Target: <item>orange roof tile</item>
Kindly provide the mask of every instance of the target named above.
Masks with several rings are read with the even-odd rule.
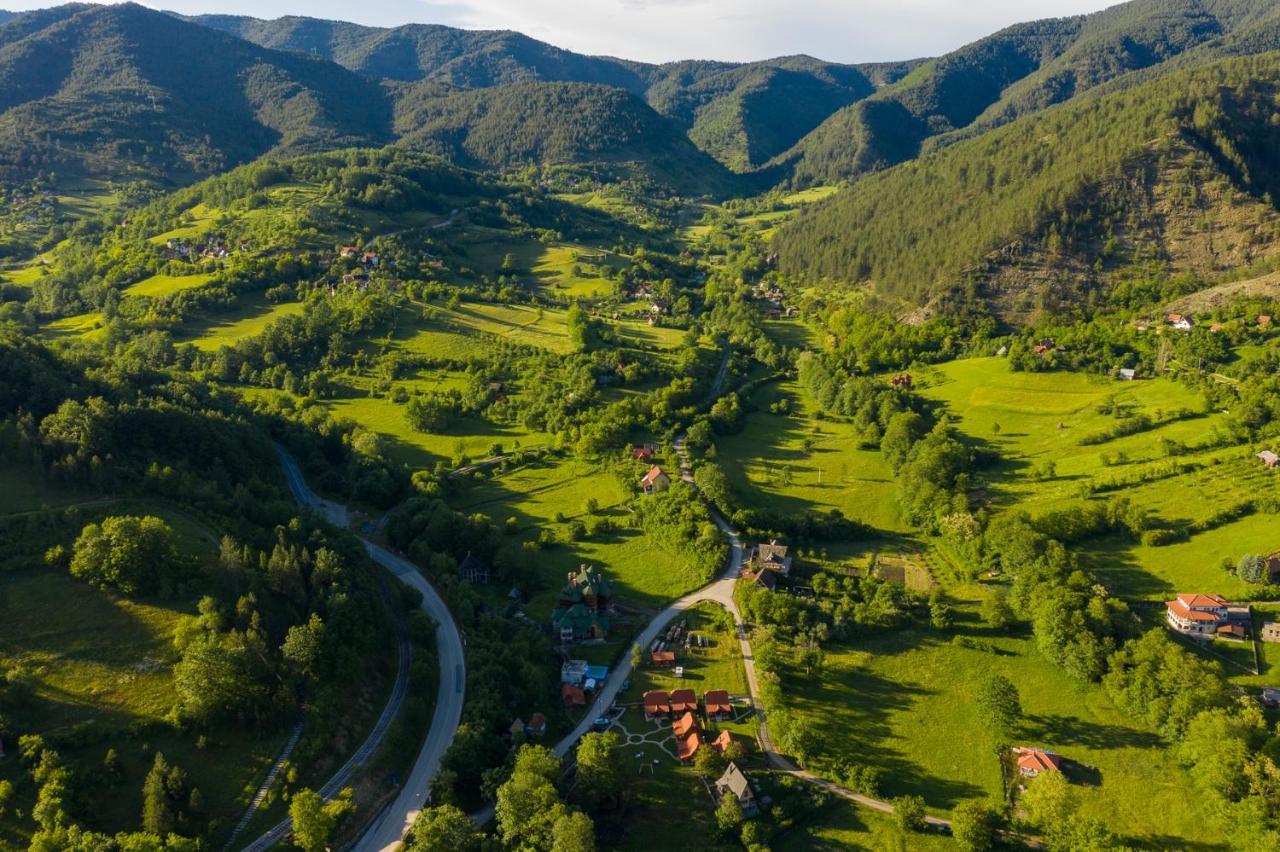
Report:
[[[684,738],[692,731],[698,730],[698,724],[697,717],[691,712],[687,712],[674,722],[673,727],[673,732],[677,738]]]
[[[678,752],[679,759],[683,761],[691,758],[703,742],[701,733],[696,730],[684,738],[677,740]]]
[[[695,692],[691,689],[679,689],[671,691],[670,696],[671,708],[673,712],[697,711],[697,701]]]
[[[1052,769],[1060,769],[1061,758],[1055,753],[1035,748],[1017,748],[1018,758],[1017,762],[1019,769],[1037,773]]]
[[[704,695],[704,705],[707,714],[724,713],[732,712],[732,707],[729,701],[729,695],[727,690],[708,690]]]

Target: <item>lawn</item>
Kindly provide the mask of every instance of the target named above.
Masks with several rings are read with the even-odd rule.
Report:
[[[456,510],[483,513],[500,523],[515,517],[522,537],[535,540],[542,529],[553,529],[560,543],[538,554],[537,561],[542,585],[528,603],[531,616],[539,620],[548,617],[568,572],[585,563],[599,565],[618,586],[619,596],[629,604],[656,608],[701,585],[703,581],[680,554],[669,552],[630,524],[630,514],[624,505],[630,493],[614,475],[584,461],[573,459],[547,459],[466,487],[450,501]],[[598,501],[600,517],[610,517],[618,526],[617,532],[576,542],[567,542],[567,522],[578,519],[588,522],[585,506],[590,497]],[[556,520],[558,513],[564,516],[565,524]]]
[[[43,327],[43,333],[56,339],[79,338],[89,340],[100,336],[105,329],[103,325],[104,316],[100,311],[54,320]]]
[[[304,305],[300,302],[270,303],[261,295],[242,297],[236,307],[231,311],[202,318],[188,323],[176,337],[181,342],[188,342],[205,351],[215,351],[225,346],[232,346],[239,341],[259,334],[272,322],[284,316],[296,316],[302,313]]]
[[[833,796],[829,803],[815,815],[779,834],[771,842],[772,852],[832,852],[848,850],[873,850],[879,852],[896,849],[951,852],[957,848],[953,841],[938,833],[916,833],[904,835],[891,816]]]
[[[166,297],[185,290],[197,288],[209,282],[213,276],[207,273],[183,276],[163,275],[154,275],[127,288],[124,292],[126,296],[140,296],[154,298]]]
[[[30,287],[44,275],[44,267],[38,264],[33,264],[28,266],[9,269],[0,272],[0,280],[21,287]]]
[[[1190,782],[1165,743],[1112,706],[1100,688],[1076,683],[1040,655],[1031,637],[993,635],[979,625],[975,610],[982,591],[970,588],[956,590],[967,598],[957,604],[957,633],[979,637],[994,647],[992,652],[953,645],[950,635],[921,627],[890,631],[848,647],[831,649],[821,678],[789,677],[788,704],[823,731],[841,731],[840,737],[824,738],[826,752],[817,769],[838,755],[883,768],[883,795],[922,794],[933,813],[945,813],[963,800],[1001,795],[1001,776],[992,751],[994,741],[974,705],[975,685],[989,673],[1003,673],[1019,688],[1024,714],[1014,743],[1050,748],[1081,768],[1068,771],[1081,795],[1081,812],[1099,818],[1136,841],[1166,846],[1172,838],[1193,843],[1220,843],[1207,818],[1186,797]]]
[[[816,420],[813,406],[794,380],[765,385],[750,398],[750,412],[740,433],[717,438],[716,454],[734,491],[745,505],[790,512],[839,510],[847,517],[878,530],[900,532],[907,530],[896,509],[896,488],[890,469],[877,449],[863,449],[851,426],[832,419]],[[769,407],[785,399],[791,404],[791,414],[772,414]]]

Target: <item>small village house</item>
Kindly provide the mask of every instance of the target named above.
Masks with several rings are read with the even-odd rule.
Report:
[[[673,723],[672,730],[674,735],[678,738],[683,739],[690,733],[700,729],[696,715],[692,712],[686,712]]]
[[[526,728],[525,722],[521,718],[516,718],[511,724],[509,730],[509,736],[514,740],[518,741],[524,737]]]
[[[651,654],[651,660],[653,665],[657,667],[669,667],[674,665],[676,657],[674,651],[656,651]]]
[[[1016,762],[1019,775],[1026,778],[1034,778],[1046,771],[1061,771],[1061,757],[1054,752],[1031,747],[1018,747],[1014,750],[1016,757]]]
[[[632,451],[632,459],[636,461],[651,462],[655,454],[653,449],[648,446],[635,446]]]
[[[777,586],[777,573],[767,570],[749,572],[748,576],[751,581],[771,592],[775,590]]]
[[[571,659],[564,662],[561,669],[561,682],[566,685],[579,686],[584,682],[589,664],[584,660]]]
[[[1265,707],[1272,708],[1280,707],[1280,688],[1270,687],[1263,687],[1259,700]]]
[[[755,795],[747,778],[734,762],[730,762],[725,771],[716,782],[715,786],[717,792],[720,796],[731,795],[737,799],[742,808],[745,815],[754,815],[757,811],[757,805]]]
[[[640,484],[642,491],[646,494],[652,494],[665,491],[670,487],[670,479],[664,471],[658,466],[653,465],[641,480]]]
[[[1120,368],[1117,372],[1118,379],[1122,381],[1133,381],[1136,377],[1136,371],[1132,368]]]
[[[696,695],[693,689],[678,689],[670,692],[670,698],[671,712],[674,714],[682,714],[688,712],[696,712],[698,708],[698,704]]]
[[[770,570],[775,571],[783,576],[788,576],[792,565],[792,559],[789,553],[789,548],[775,539],[758,545],[750,552],[749,565],[753,571]]]
[[[721,754],[725,753],[734,740],[730,730],[724,729],[720,733],[710,745]]]
[[[708,690],[704,695],[704,709],[708,719],[726,719],[732,716],[733,709],[729,699],[728,690]]]
[[[581,687],[568,684],[562,684],[562,702],[567,710],[569,709],[586,705],[586,697],[585,692]]]
[[[694,730],[685,737],[677,739],[677,756],[682,763],[686,763],[692,760],[697,751],[703,745],[703,738],[700,731]]]
[[[1173,629],[1185,635],[1203,637],[1216,635],[1233,636],[1237,633],[1235,627],[1243,628],[1249,623],[1250,611],[1248,606],[1233,607],[1221,595],[1179,594],[1175,600],[1166,602],[1167,613],[1166,617],[1168,625]]]
[[[669,694],[664,691],[650,691],[643,694],[643,702],[645,717],[650,720],[671,715],[671,704]]]
[[[1257,317],[1257,326],[1264,328],[1269,327],[1272,323],[1272,316],[1263,314]]]
[[[535,712],[531,717],[525,731],[531,736],[540,736],[546,733],[547,725],[547,720],[544,714],[540,712]]]
[[[469,551],[459,565],[459,573],[463,580],[472,584],[487,584],[490,580],[490,567],[485,561],[476,557]]]

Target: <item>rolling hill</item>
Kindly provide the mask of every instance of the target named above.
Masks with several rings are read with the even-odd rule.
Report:
[[[718,194],[728,189],[732,177],[720,164],[696,148],[673,123],[658,115],[640,99],[620,89],[596,84],[527,82],[441,95],[437,85],[422,83],[398,99],[396,129],[403,145],[434,153],[471,168],[505,169],[531,164],[590,164],[634,167],[663,184],[690,194]]]
[[[1280,195],[1280,134],[1273,120],[1275,99],[1280,90],[1280,54],[1222,60],[1114,92],[1089,95],[860,180],[830,200],[800,214],[775,240],[784,270],[809,277],[869,283],[882,292],[916,304],[972,297],[1014,316],[1107,289],[1116,271],[1136,262],[1154,262],[1174,271],[1206,275],[1247,266],[1279,252],[1280,217],[1272,200]]]
[[[1280,11],[1268,0],[1136,0],[1085,16],[1046,20],[1013,26],[917,68],[905,78],[864,100],[835,113],[778,160],[792,169],[796,185],[833,182],[908,160],[925,150],[985,131],[1107,84],[1140,83],[1165,73],[1232,55],[1252,54],[1280,48]]]
[[[832,113],[906,74],[915,63],[883,63],[853,66],[821,61],[810,57],[786,57],[745,64],[694,60],[657,65],[570,52],[511,31],[469,31],[442,26],[415,24],[386,29],[301,17],[264,20],[247,17],[210,15],[190,19],[270,48],[299,51],[332,60],[371,79],[406,82],[431,81],[463,89],[478,89],[533,81],[601,84],[616,87],[643,98],[655,110],[680,124],[697,146],[737,171],[754,168],[786,150]]]
[[[71,6],[16,17],[0,29],[0,161],[17,170],[55,169],[121,177],[135,172],[182,182],[273,152],[300,152],[390,141],[391,107],[378,85],[332,63],[266,49],[201,26],[131,4],[115,6]]]

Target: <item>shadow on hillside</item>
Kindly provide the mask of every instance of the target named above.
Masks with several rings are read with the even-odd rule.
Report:
[[[1122,726],[1091,722],[1075,717],[1052,714],[1026,716],[1023,721],[1023,729],[1040,741],[1051,743],[1068,758],[1070,746],[1075,745],[1096,749],[1140,748],[1145,749],[1159,747],[1163,741],[1156,734]]]

